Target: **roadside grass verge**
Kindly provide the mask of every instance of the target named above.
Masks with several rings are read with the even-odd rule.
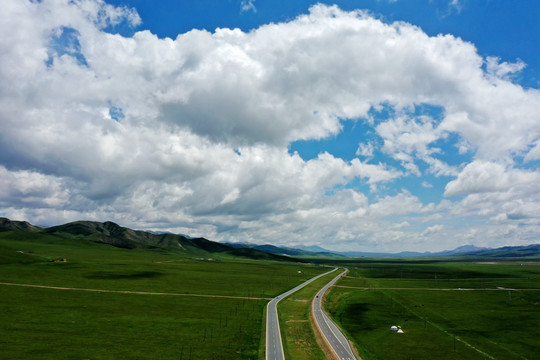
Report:
[[[257,360],[265,360],[266,358],[266,313],[267,303],[266,303],[262,311],[262,325],[260,330],[261,332],[259,344],[259,348]]]
[[[297,360],[310,360],[327,359],[318,344],[310,320],[312,300],[318,291],[337,275],[335,273],[331,273],[311,283],[302,289],[294,293],[279,302],[278,309],[284,351],[286,359]]]

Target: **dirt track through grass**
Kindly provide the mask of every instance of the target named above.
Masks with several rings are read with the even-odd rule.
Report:
[[[89,289],[83,288],[63,287],[28,284],[8,283],[0,282],[0,285],[11,286],[29,287],[38,288],[61,290],[82,291],[92,292],[111,293],[131,294],[144,295],[153,295],[176,296],[203,297],[210,298],[225,298],[230,299],[253,300],[271,300],[270,298],[250,297],[229,296],[221,295],[192,294],[184,293],[173,293],[151,292],[130,291],[118,290]]]

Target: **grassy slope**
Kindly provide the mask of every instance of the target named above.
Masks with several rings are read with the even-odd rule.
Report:
[[[193,359],[255,359],[260,352],[262,319],[267,300],[256,300],[106,293],[19,287],[0,285],[0,358],[138,358],[189,358],[190,347]],[[189,254],[166,252],[162,250],[125,249],[83,240],[75,241],[41,233],[32,234],[3,231],[0,235],[0,282],[96,289],[259,297],[272,297],[323,271],[319,268],[298,264],[262,261],[233,258],[229,255],[209,261],[207,257],[195,257]],[[51,263],[47,259],[67,258],[67,263]]]
[[[350,264],[352,272],[347,278],[339,282],[339,286],[364,287],[369,289],[334,288],[328,298],[327,308],[357,345],[364,360],[383,359],[483,359],[487,358],[506,359],[538,358],[536,330],[540,319],[538,308],[540,301],[540,291],[526,289],[539,288],[540,266],[536,263],[526,264],[514,263],[490,265],[466,263],[390,262]],[[523,290],[510,292],[503,290],[461,291],[437,291],[432,289],[468,288],[479,289],[495,289],[499,287],[510,287]],[[400,334],[389,331],[390,325],[401,325],[406,333]],[[454,353],[454,335],[457,339]]]

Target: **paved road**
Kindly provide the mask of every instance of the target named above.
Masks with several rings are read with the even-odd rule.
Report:
[[[356,358],[353,351],[350,346],[348,341],[338,327],[321,308],[321,302],[322,298],[326,292],[337,280],[348,272],[348,269],[344,269],[346,270],[337,276],[317,293],[312,305],[312,310],[314,315],[315,321],[327,343],[340,360],[355,360]]]
[[[330,271],[317,276],[286,292],[276,297],[269,302],[267,306],[266,331],[266,360],[284,360],[284,355],[279,324],[277,309],[277,305],[280,300],[299,290],[308,284],[315,280],[338,269],[336,268]]]

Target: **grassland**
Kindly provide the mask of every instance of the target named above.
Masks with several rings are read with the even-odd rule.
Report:
[[[364,360],[383,359],[539,359],[538,346],[538,327],[540,323],[540,264],[515,262],[491,263],[416,261],[365,261],[348,264],[351,273],[333,288],[327,299],[327,309],[354,342]],[[389,330],[392,325],[400,325],[405,333],[399,334]]]
[[[49,359],[116,359],[121,358],[146,359],[252,359],[260,357],[264,331],[264,312],[267,300],[322,272],[323,268],[291,263],[249,260],[228,256],[218,257],[204,253],[190,254],[160,250],[124,249],[82,240],[75,241],[40,233],[1,232],[0,237],[0,282],[80,289],[76,290],[0,285],[0,358]],[[65,258],[68,262],[52,262],[48,260]],[[107,290],[102,292],[86,290]]]

